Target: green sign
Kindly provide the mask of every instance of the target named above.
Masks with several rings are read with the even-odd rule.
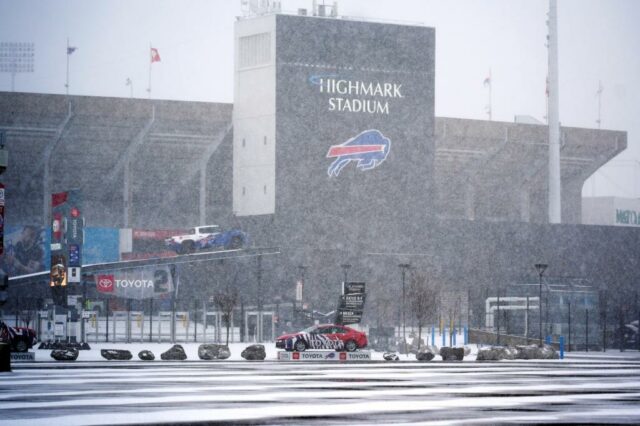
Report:
[[[624,210],[616,209],[616,223],[619,224],[631,225],[640,226],[640,212],[632,210]]]

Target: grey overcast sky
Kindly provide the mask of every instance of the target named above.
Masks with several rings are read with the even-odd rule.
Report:
[[[124,84],[129,77],[133,83],[133,97],[147,97],[150,42],[159,52],[162,61],[152,66],[152,98],[215,102],[233,102],[233,28],[236,17],[242,15],[240,0],[56,0],[0,0],[0,41],[34,42],[36,52],[34,72],[15,76],[15,91],[46,93],[64,93],[67,39],[76,50],[70,57],[70,93],[76,95],[128,97],[130,88]],[[436,28],[436,116],[486,119],[488,90],[482,83],[492,70],[493,120],[513,121],[515,115],[530,115],[543,122],[545,114],[545,80],[547,72],[546,23],[548,0],[343,0],[338,2],[339,14],[376,20],[422,24]],[[560,89],[560,119],[564,126],[597,127],[598,108],[597,85],[602,81],[602,128],[628,131],[628,149],[599,171],[585,185],[583,195],[640,197],[640,7],[639,0],[558,0]],[[311,8],[311,0],[281,0],[283,11]],[[11,91],[10,74],[0,74],[0,91]]]

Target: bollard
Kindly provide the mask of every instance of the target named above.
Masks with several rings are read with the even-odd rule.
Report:
[[[441,333],[442,339],[442,347],[445,347],[446,345],[446,329],[443,328],[442,331],[442,335]]]
[[[0,342],[0,372],[11,372],[11,360],[10,355],[11,351],[11,347],[9,344]]]
[[[454,328],[452,331],[452,346],[454,347],[456,346],[456,342],[457,330]]]
[[[435,346],[435,328],[436,327],[432,326],[431,331],[431,345],[434,346]]]
[[[560,336],[559,339],[560,358],[560,359],[564,359],[564,336]]]

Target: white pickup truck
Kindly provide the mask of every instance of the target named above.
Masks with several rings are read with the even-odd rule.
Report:
[[[191,228],[186,234],[173,236],[165,240],[166,245],[179,254],[186,254],[191,253],[197,250],[213,248],[238,249],[244,246],[247,242],[247,237],[245,233],[239,230],[232,230],[224,231],[217,225],[205,225]]]

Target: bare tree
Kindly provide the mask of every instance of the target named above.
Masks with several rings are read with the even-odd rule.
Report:
[[[224,290],[218,290],[214,295],[214,300],[218,309],[223,315],[222,319],[226,329],[226,344],[228,347],[229,341],[229,333],[231,322],[232,313],[236,306],[239,298],[237,289],[235,288],[226,287]]]
[[[451,296],[452,296],[453,303],[448,304],[448,312],[450,328],[449,335],[449,346],[453,346],[453,336],[455,328],[455,320],[459,315],[461,311],[462,299],[459,292],[453,292]]]
[[[32,321],[34,321],[37,316],[37,313],[42,304],[42,300],[37,298],[31,297],[21,296],[16,299],[15,304],[15,308],[16,316],[24,323],[26,327],[30,327]]]
[[[418,327],[418,337],[417,335],[418,346],[417,350],[420,350],[420,345],[423,325],[424,327],[429,320],[433,320],[437,311],[437,301],[439,290],[434,281],[429,279],[425,274],[414,272],[411,277],[409,289],[409,301],[412,313],[414,314]]]

